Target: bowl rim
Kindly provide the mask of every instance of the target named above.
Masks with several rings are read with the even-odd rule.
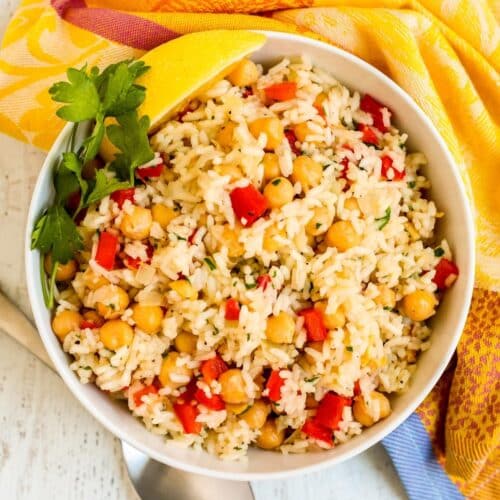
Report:
[[[292,469],[267,472],[234,472],[209,469],[158,453],[110,422],[98,405],[89,405],[81,389],[83,385],[72,374],[66,361],[62,363],[59,356],[61,348],[48,341],[48,329],[41,311],[46,309],[42,299],[36,292],[35,282],[39,279],[39,275],[30,272],[36,252],[31,250],[31,236],[33,224],[39,214],[36,201],[42,196],[43,182],[52,166],[51,156],[68,137],[72,124],[67,124],[58,136],[51,148],[38,175],[31,199],[28,213],[25,237],[25,270],[29,299],[37,329],[47,351],[59,374],[74,396],[95,419],[114,435],[159,462],[185,471],[223,479],[245,481],[287,478],[301,474],[322,470],[358,455],[378,443],[405,421],[421,403],[429,393],[443,373],[455,350],[462,333],[469,309],[473,290],[475,261],[474,228],[471,203],[468,198],[457,166],[445,142],[430,119],[407,93],[385,74],[360,58],[334,45],[297,34],[260,30],[248,30],[265,34],[267,39],[290,40],[302,43],[305,51],[309,46],[324,49],[358,66],[364,71],[371,74],[387,86],[410,106],[433,135],[434,139],[451,166],[457,185],[459,198],[458,202],[463,206],[466,216],[463,225],[468,245],[466,259],[470,263],[466,273],[461,272],[461,279],[465,282],[463,304],[457,323],[457,328],[439,367],[415,397],[412,403],[403,408],[392,422],[360,441],[358,445],[342,454],[330,457],[325,454],[324,460]]]

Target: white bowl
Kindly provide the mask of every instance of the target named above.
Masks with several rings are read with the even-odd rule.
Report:
[[[30,250],[30,239],[34,222],[52,198],[51,174],[53,166],[67,142],[70,129],[65,128],[50,151],[40,173],[33,195],[27,223],[26,240],[26,272],[29,295],[36,323],[45,346],[61,377],[86,409],[112,433],[153,458],[168,465],[189,471],[236,480],[251,480],[284,477],[333,465],[360,453],[381,440],[407,418],[425,398],[446,367],[455,349],[464,325],[472,294],[474,262],[474,235],[471,211],[456,167],[442,139],[430,121],[408,95],[382,73],[356,57],[330,45],[303,37],[281,33],[266,32],[268,39],[265,45],[251,57],[267,66],[286,56],[307,54],[315,64],[327,70],[349,88],[370,94],[388,106],[395,114],[395,124],[409,135],[408,149],[424,152],[430,162],[426,174],[432,183],[431,197],[446,215],[438,224],[438,236],[446,235],[460,271],[459,279],[446,294],[432,322],[432,347],[419,358],[418,367],[407,392],[393,398],[393,414],[348,442],[329,451],[292,455],[284,455],[252,448],[249,452],[248,460],[234,463],[222,461],[207,453],[179,447],[151,433],[122,406],[92,385],[82,385],[74,372],[70,370],[68,360],[50,326],[50,313],[44,305],[40,280],[40,253]]]

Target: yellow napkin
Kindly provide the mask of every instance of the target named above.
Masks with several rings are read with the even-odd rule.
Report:
[[[468,321],[458,349],[456,366],[446,373],[418,411],[433,441],[436,454],[452,479],[466,497],[482,499],[500,498],[499,430],[500,400],[498,358],[500,339],[500,123],[500,1],[495,0],[196,0],[69,0],[22,0],[5,34],[0,52],[0,131],[47,150],[63,125],[54,115],[55,107],[46,90],[54,81],[63,79],[66,67],[88,64],[105,65],[124,58],[138,56],[155,44],[158,36],[170,37],[193,31],[221,28],[237,29],[254,28],[294,32],[323,39],[359,56],[383,71],[409,93],[433,121],[446,141],[461,172],[475,210],[477,233],[477,252],[476,287]]]

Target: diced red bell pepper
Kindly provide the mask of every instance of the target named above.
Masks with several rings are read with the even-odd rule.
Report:
[[[251,86],[248,86],[244,88],[242,92],[242,97],[245,98],[246,98],[254,94],[253,89]]]
[[[235,299],[231,298],[230,298],[226,301],[225,310],[225,319],[229,321],[235,321],[239,320],[240,310],[240,304]]]
[[[435,275],[432,281],[436,284],[439,290],[442,290],[450,287],[455,281],[459,274],[459,270],[455,263],[447,259],[442,258],[438,263],[435,269]]]
[[[109,197],[118,204],[119,208],[122,208],[126,200],[128,200],[132,203],[134,203],[135,188],[131,188],[123,189],[115,191]]]
[[[157,394],[158,390],[156,386],[152,384],[151,385],[143,387],[143,388],[137,391],[133,394],[134,402],[137,408],[143,404],[142,397],[146,395],[153,394]]]
[[[288,129],[286,130],[285,130],[284,134],[289,143],[291,149],[293,153],[297,156],[301,154],[301,150],[296,146],[297,138],[293,130]]]
[[[386,132],[389,128],[384,124],[383,115],[383,109],[388,108],[375,99],[366,93],[362,98],[360,102],[360,109],[365,112],[370,114],[373,119],[373,124],[378,130],[382,132]]]
[[[139,168],[136,171],[137,177],[141,179],[142,180],[144,180],[148,178],[155,178],[160,177],[163,172],[165,165],[162,163],[159,164],[154,166]]]
[[[114,268],[116,255],[119,249],[119,244],[117,236],[107,231],[101,233],[99,239],[95,259],[98,264],[102,267],[107,270],[111,270]]]
[[[331,446],[333,446],[332,430],[326,428],[321,425],[314,419],[307,419],[302,428],[302,432],[308,436],[321,441]]]
[[[381,159],[382,163],[381,170],[381,176],[390,181],[397,181],[401,180],[405,178],[405,171],[399,171],[393,167],[393,161],[391,157],[384,155]]]
[[[268,389],[268,397],[270,401],[276,402],[281,399],[281,389],[286,381],[280,376],[280,370],[273,370],[270,375],[268,380],[266,384],[266,388]]]
[[[201,364],[200,370],[202,375],[205,382],[209,383],[213,381],[218,379],[221,374],[228,370],[226,363],[217,355],[215,357],[204,361]]]
[[[267,287],[271,282],[271,278],[269,275],[265,274],[258,277],[256,281],[257,283],[257,287],[262,289],[264,292],[267,288]]]
[[[183,427],[185,433],[190,434],[199,434],[202,429],[202,423],[196,422],[196,418],[199,413],[198,409],[194,406],[190,404],[182,403],[176,403],[172,406],[177,417],[180,421]]]
[[[361,124],[358,124],[357,129],[363,133],[362,140],[364,143],[371,144],[377,146],[379,141],[377,136],[373,128],[364,124],[359,123]]]
[[[281,82],[269,86],[264,89],[267,98],[278,101],[286,101],[295,98],[297,89],[297,84],[294,82]]]
[[[148,242],[146,250],[147,257],[145,261],[144,261],[139,258],[134,258],[129,256],[125,254],[121,254],[122,260],[125,266],[129,269],[133,270],[137,270],[143,262],[147,264],[151,263],[152,258],[154,251],[154,249]]]
[[[345,157],[340,162],[343,167],[342,171],[340,173],[339,177],[347,180],[347,175],[349,167],[349,159],[346,157]]]
[[[191,403],[198,388],[197,386],[197,382],[195,378],[194,378],[186,385],[185,390],[179,397],[177,401],[181,403]]]
[[[352,403],[351,399],[336,394],[332,392],[328,392],[323,398],[319,404],[315,418],[318,423],[324,427],[331,430],[337,430],[342,417],[343,410],[345,406],[350,406]]]
[[[194,396],[197,402],[205,406],[209,409],[216,410],[221,410],[225,409],[225,404],[223,400],[220,395],[214,394],[208,397],[202,389],[198,388]]]
[[[189,244],[193,244],[194,238],[195,238],[198,231],[198,228],[195,228],[192,232],[188,238],[188,242]]]
[[[357,380],[354,384],[354,390],[353,388],[354,396],[359,396],[361,393],[361,389],[359,380]]]
[[[308,308],[297,313],[304,318],[304,326],[306,330],[307,334],[307,339],[310,341],[322,341],[326,339],[328,333],[324,323],[323,315],[318,309],[312,308]]]
[[[231,203],[236,216],[243,226],[247,227],[251,226],[254,222],[264,214],[269,207],[268,201],[251,183],[250,185],[233,189],[230,194]]]
[[[99,326],[96,322],[83,319],[80,323],[80,328],[84,329],[86,328],[95,329],[99,328]]]

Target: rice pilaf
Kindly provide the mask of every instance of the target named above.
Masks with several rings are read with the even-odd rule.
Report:
[[[248,59],[190,103],[150,138],[156,157],[137,171],[141,182],[132,190],[117,191],[90,208],[78,227],[86,245],[59,288],[53,328],[72,360],[71,366],[83,383],[92,383],[119,399],[124,399],[133,415],[141,419],[150,431],[188,446],[201,447],[225,459],[242,458],[251,444],[288,453],[331,447],[347,440],[391,413],[388,394],[405,391],[416,368],[418,353],[429,348],[431,331],[425,321],[434,314],[441,293],[458,275],[447,241],[434,241],[435,220],[443,216],[424,194],[431,184],[419,171],[427,163],[423,153],[406,151],[406,135],[392,126],[390,110],[369,96],[352,92],[305,58],[282,61],[265,72]]]

